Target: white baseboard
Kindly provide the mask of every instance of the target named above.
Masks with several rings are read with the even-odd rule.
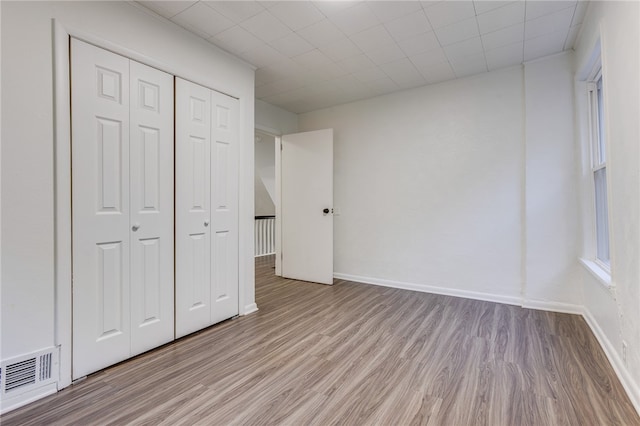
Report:
[[[248,315],[250,314],[258,311],[258,308],[256,303],[251,303],[253,304],[246,305],[244,309],[244,313],[241,315]]]
[[[56,383],[50,383],[43,386],[20,394],[14,397],[5,398],[0,401],[0,414],[4,414],[50,395],[57,393],[57,387]]]
[[[357,282],[407,290],[429,293],[473,299],[507,304],[521,306],[522,302],[522,298],[515,296],[508,296],[465,290],[441,287],[383,279],[368,277],[352,275],[341,273],[334,273],[334,278]]]
[[[624,388],[636,411],[640,414],[640,386],[634,380],[625,364],[589,310],[585,307],[583,310],[583,317],[591,329],[603,350]]]
[[[573,314],[582,315],[584,310],[583,306],[579,305],[572,304],[560,302],[553,302],[537,300],[525,299],[523,302],[522,307],[531,309],[555,312]]]

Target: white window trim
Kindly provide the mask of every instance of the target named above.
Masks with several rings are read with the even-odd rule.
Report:
[[[590,272],[593,277],[608,290],[612,290],[614,286],[610,271],[603,268],[601,262],[596,262],[596,261],[583,258],[579,258],[580,262],[588,272]]]
[[[605,134],[604,161],[601,161],[600,152],[599,136],[601,132],[600,126],[597,96],[597,81],[602,78],[602,66],[601,53],[598,48],[597,56],[585,81],[587,90],[588,114],[588,140],[590,156],[590,191],[592,200],[590,212],[592,223],[593,246],[589,254],[590,259],[580,258],[581,263],[606,287],[610,289],[613,285],[611,274],[611,252],[612,248],[611,241],[611,231],[609,226],[608,237],[609,265],[598,258],[598,247],[596,205],[595,172],[607,167],[607,161],[609,157],[607,139]],[[611,209],[610,202],[610,179],[607,179],[607,221],[610,226]],[[603,104],[606,91],[603,86]]]

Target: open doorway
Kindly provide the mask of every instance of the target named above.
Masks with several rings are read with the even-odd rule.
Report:
[[[276,137],[272,134],[256,129],[255,133],[254,150],[254,207],[255,211],[254,234],[254,254],[256,258],[256,273],[271,275],[275,274],[276,231]]]

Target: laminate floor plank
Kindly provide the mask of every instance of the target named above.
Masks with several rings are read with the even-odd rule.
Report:
[[[213,326],[99,372],[51,396],[1,416],[1,425],[286,425],[431,425],[455,426],[474,425],[507,426],[532,425],[640,425],[640,420],[593,334],[580,316],[532,310],[503,304],[401,290],[337,280],[330,286],[277,278],[273,270],[274,256],[256,258],[256,300],[259,312]]]

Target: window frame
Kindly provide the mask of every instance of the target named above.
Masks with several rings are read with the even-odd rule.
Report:
[[[591,191],[593,198],[592,208],[593,220],[593,233],[594,239],[593,262],[607,273],[611,275],[611,253],[610,216],[607,165],[607,148],[605,102],[604,85],[601,59],[598,57],[586,82],[588,106],[588,128],[590,157]],[[604,191],[598,191],[598,174],[602,174],[604,179]],[[601,257],[602,251],[607,251],[607,260]],[[601,215],[604,208],[604,224]]]

